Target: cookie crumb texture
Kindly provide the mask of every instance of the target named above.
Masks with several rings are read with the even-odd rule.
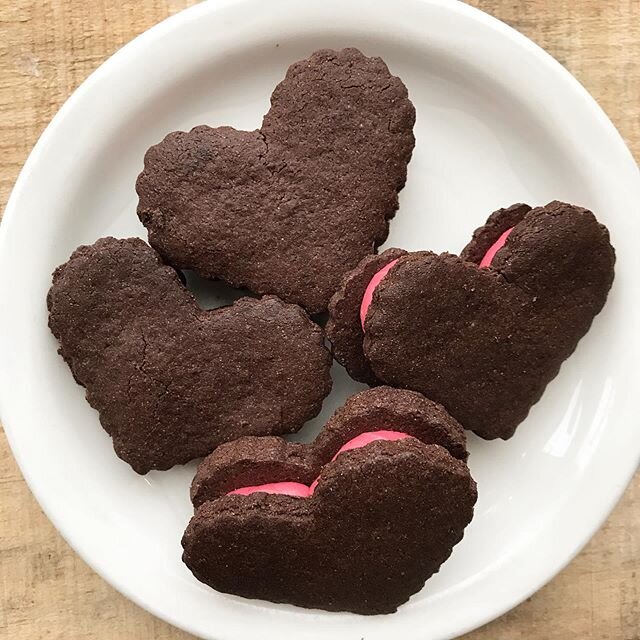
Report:
[[[337,411],[311,445],[288,443],[279,438],[244,438],[222,446],[200,464],[191,490],[195,513],[183,536],[183,560],[199,580],[222,592],[312,608],[368,614],[392,613],[436,573],[463,536],[465,528],[472,518],[478,491],[465,462],[467,457],[464,430],[443,408],[415,392],[381,387],[354,395]],[[319,481],[311,497],[305,498],[274,494],[228,495],[233,489],[269,482],[293,481],[310,484],[319,474]],[[404,432],[413,437],[395,441],[379,440],[333,457],[340,447],[360,433],[388,429]]]
[[[322,50],[292,65],[271,96],[271,108],[264,118],[261,129],[249,132],[223,127],[198,126],[189,132],[173,132],[146,153],[144,170],[137,180],[138,214],[149,233],[149,243],[173,266],[191,269],[207,278],[217,278],[259,294],[274,293],[284,300],[300,304],[311,313],[324,311],[343,275],[386,240],[390,220],[398,207],[398,191],[403,187],[414,144],[415,111],[402,80],[392,76],[381,58],[368,58],[354,48],[338,51]]]
[[[92,245],[79,247],[67,262],[56,269],[48,296],[49,326],[60,343],[59,351],[69,365],[77,382],[87,388],[87,401],[99,411],[101,424],[111,436],[116,453],[138,473],[167,468],[207,455],[221,443],[249,434],[267,435],[294,432],[318,412],[331,387],[330,355],[324,345],[323,331],[308,318],[302,309],[271,296],[260,299],[243,298],[230,306],[204,312],[180,281],[176,270],[162,263],[156,252],[139,239],[103,238]]]

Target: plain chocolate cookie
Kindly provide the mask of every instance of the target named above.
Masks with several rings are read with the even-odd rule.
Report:
[[[149,243],[175,267],[191,269],[207,278],[217,278],[259,294],[274,293],[284,300],[300,304],[312,313],[324,311],[341,278],[387,238],[389,222],[398,207],[398,191],[403,187],[414,144],[413,126],[416,113],[402,81],[391,74],[381,58],[368,58],[356,49],[322,50],[292,65],[271,96],[271,107],[258,131],[239,131],[229,127],[198,126],[189,132],[174,132],[148,151],[136,186],[139,197],[138,214],[149,233]]]
[[[268,435],[294,432],[318,412],[332,385],[329,372],[331,357],[324,345],[323,331],[297,306],[286,304],[274,297],[240,299],[233,305],[204,312],[181,283],[176,270],[163,264],[155,251],[139,239],[104,238],[91,245],[78,248],[67,263],[56,269],[48,298],[50,328],[60,343],[60,353],[68,363],[77,382],[87,388],[87,401],[98,410],[103,428],[111,435],[116,453],[140,474],[153,469],[165,469],[208,454],[221,443],[249,434]]]

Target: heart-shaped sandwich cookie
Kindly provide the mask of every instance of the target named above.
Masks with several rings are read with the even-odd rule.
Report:
[[[465,434],[461,426],[438,405],[414,392],[382,387],[356,394],[334,415],[311,445],[288,443],[277,437],[247,437],[222,446],[200,464],[192,486],[192,498],[196,511],[183,537],[184,561],[198,579],[222,592],[313,608],[350,611],[365,614],[390,613],[421,588],[449,556],[472,518],[477,489],[466,464]]]
[[[419,391],[440,403],[468,429],[485,438],[509,438],[554,377],[604,305],[613,280],[615,257],[607,229],[587,210],[557,201],[536,209],[521,204],[493,213],[459,257],[448,254],[436,255],[429,252],[406,253],[394,249],[366,259],[347,277],[331,302],[327,334],[332,342],[335,357],[346,366],[353,377],[371,384],[383,383]]]
[[[317,414],[331,386],[329,370],[331,360],[320,328],[310,321],[302,309],[269,296],[258,300],[243,297],[231,306],[204,312],[182,284],[175,270],[163,264],[155,251],[139,239],[104,238],[91,245],[78,248],[66,263],[55,271],[48,299],[50,328],[60,343],[60,353],[68,363],[77,382],[86,387],[88,402],[99,411],[101,423],[112,438],[116,453],[139,473],[166,468],[206,455],[222,443],[244,435],[290,433],[300,428],[305,421]]]
[[[368,58],[354,48],[340,51],[322,50],[292,65],[273,93],[271,107],[258,131],[240,131],[232,128],[200,126],[188,132],[173,132],[146,153],[144,170],[137,180],[139,218],[148,229],[150,244],[173,266],[191,269],[208,278],[217,278],[259,294],[274,293],[286,301],[299,303],[311,313],[323,311],[344,275],[387,238],[390,217],[394,215],[414,144],[413,127],[416,114],[401,80],[391,75],[381,58]]]

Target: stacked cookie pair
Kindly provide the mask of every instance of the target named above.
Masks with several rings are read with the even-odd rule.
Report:
[[[578,343],[604,305],[613,280],[615,256],[607,229],[587,210],[561,202],[534,209],[521,203],[495,212],[475,234],[460,256],[393,249],[365,258],[357,268],[348,274],[330,303],[330,319],[326,329],[336,358],[346,367],[352,377],[372,385],[383,383],[416,390],[439,402],[468,429],[485,439],[510,438]]]
[[[349,48],[339,52],[324,50],[292,65],[274,92],[260,131],[202,127],[171,134],[148,151],[137,185],[139,217],[148,230],[149,240],[105,238],[79,249],[55,272],[48,298],[50,326],[77,382],[83,385],[118,455],[140,474],[202,458],[190,494],[196,511],[183,537],[184,560],[196,577],[219,591],[318,608],[371,614],[392,612],[420,588],[446,560],[472,518],[477,489],[468,469],[464,427],[486,438],[510,437],[604,304],[613,276],[614,254],[605,228],[587,210],[557,202],[536,210],[522,204],[493,213],[460,256],[390,249],[377,256],[377,247],[386,239],[413,149],[415,112],[404,85],[381,61]],[[310,445],[289,443],[278,436],[294,432],[318,413],[331,387],[331,357],[323,330],[310,316],[328,310],[333,355],[354,377],[375,387],[350,398]],[[227,307],[203,311],[185,286],[180,268],[226,282],[252,293]]]

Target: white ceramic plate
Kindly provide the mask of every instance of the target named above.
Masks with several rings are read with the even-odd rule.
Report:
[[[588,94],[559,64],[522,36],[496,20],[461,3],[443,0],[304,0],[214,0],[173,17],[132,42],[94,73],[64,106],[35,147],[12,194],[1,229],[0,272],[1,416],[22,471],[44,510],[78,553],[111,584],[151,612],[197,635],[217,640],[297,638],[434,640],[453,637],[498,616],[534,592],[567,563],[603,522],[636,468],[640,452],[637,407],[639,346],[640,176],[618,133]],[[606,308],[515,436],[509,442],[485,442],[471,436],[471,467],[480,489],[475,519],[441,572],[393,616],[369,617],[311,611],[218,594],[197,582],[180,562],[180,538],[191,512],[187,493],[194,466],[139,477],[113,454],[110,442],[63,361],[48,330],[45,302],[51,272],[77,246],[108,234],[146,236],[135,215],[134,183],[146,148],[171,131],[202,123],[257,128],[272,91],[290,63],[320,47],[358,46],[367,54],[382,56],[407,85],[417,109],[416,148],[388,245],[408,248],[458,251],[490,211],[520,200],[539,205],[557,197],[592,208],[611,231],[618,254],[617,278]],[[335,366],[335,389],[321,416],[303,431],[309,438],[343,399],[358,388]],[[212,297],[206,285],[194,283],[204,298]]]

